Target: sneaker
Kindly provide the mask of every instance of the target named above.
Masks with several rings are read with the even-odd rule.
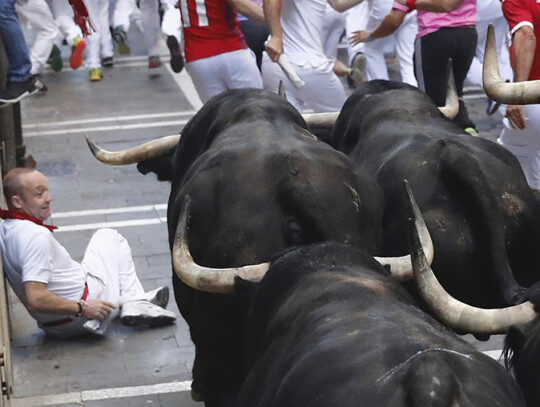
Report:
[[[163,286],[152,291],[145,293],[145,297],[144,299],[162,308],[166,308],[169,300],[169,289],[167,286]]]
[[[356,86],[363,82],[367,81],[366,70],[366,60],[365,56],[361,53],[357,53],[352,60],[351,67],[354,71],[350,75]]]
[[[158,68],[162,66],[163,65],[161,60],[159,56],[150,56],[149,58],[149,62],[148,66],[150,69],[154,68]]]
[[[138,326],[142,325],[155,326],[160,326],[173,323],[176,319],[176,315],[172,312],[164,309],[146,300],[136,300],[127,302],[122,306],[121,319],[122,324],[128,326]]]
[[[117,26],[119,27],[114,28],[112,34],[113,39],[118,45],[118,52],[123,55],[128,55],[132,52],[127,42],[127,33],[124,31],[122,26]]]
[[[166,43],[169,49],[171,57],[170,62],[171,67],[173,72],[177,73],[181,72],[184,66],[184,60],[181,53],[180,47],[178,41],[175,36],[168,36]]]
[[[92,68],[94,69],[90,69],[90,81],[94,82],[101,81],[102,77],[101,70],[100,68]]]
[[[470,135],[474,137],[479,137],[479,134],[477,130],[473,127],[468,127],[463,130],[466,132]]]
[[[34,76],[25,81],[19,82],[14,82],[8,81],[5,88],[0,92],[0,103],[16,103],[28,96],[34,94],[46,86],[37,78]]]
[[[40,81],[40,82],[42,86],[38,89],[38,93],[41,94],[43,94],[47,92],[48,91],[48,87]]]
[[[83,58],[83,53],[86,47],[86,43],[85,40],[78,36],[73,40],[72,53],[70,59],[70,67],[75,70],[79,68],[82,64]]]
[[[59,48],[55,45],[53,45],[48,61],[48,62],[51,67],[55,72],[59,72],[62,70],[63,66],[63,62],[61,56],[61,52]]]
[[[101,63],[102,67],[110,68],[114,66],[114,58],[112,57],[105,57],[101,59]]]

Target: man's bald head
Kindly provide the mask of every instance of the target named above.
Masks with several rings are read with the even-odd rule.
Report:
[[[21,197],[24,196],[24,183],[22,180],[25,174],[27,174],[38,171],[34,168],[18,167],[9,171],[5,176],[3,180],[3,192],[7,203],[9,208],[12,209],[10,206],[11,204],[11,198],[16,195]]]
[[[4,192],[9,210],[24,212],[42,221],[51,216],[50,203],[52,199],[48,189],[48,182],[46,177],[40,172],[31,168],[15,168],[7,173],[3,182]]]

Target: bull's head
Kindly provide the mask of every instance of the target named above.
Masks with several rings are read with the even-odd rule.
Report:
[[[269,268],[270,264],[266,263],[235,268],[218,269],[201,266],[195,263],[190,253],[187,238],[187,234],[190,198],[186,197],[176,232],[172,254],[173,258],[173,266],[176,274],[184,283],[195,289],[212,293],[226,294],[235,292],[235,276],[246,280],[257,282],[261,280]],[[393,277],[398,280],[412,279],[413,274],[410,255],[398,257],[373,257],[382,265],[388,267]],[[423,219],[407,182],[405,184],[415,218],[415,224],[422,247],[426,251],[430,265],[434,255],[433,243]]]
[[[483,84],[485,92],[489,98],[498,102],[506,104],[535,104],[540,103],[540,80],[511,83],[507,83],[501,78],[498,63],[496,49],[496,43],[493,24],[489,24],[483,66]]]
[[[482,309],[465,304],[454,298],[439,283],[425,257],[419,237],[418,222],[415,218],[414,223],[410,228],[410,243],[415,282],[419,293],[437,318],[445,325],[459,332],[466,332],[481,337],[497,334],[506,333],[511,326],[525,324],[533,320],[536,316],[533,304],[528,302],[515,306],[499,309]],[[412,215],[416,217],[417,213]]]

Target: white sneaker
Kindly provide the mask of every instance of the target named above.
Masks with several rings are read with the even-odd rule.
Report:
[[[144,299],[152,303],[161,307],[162,308],[166,308],[169,300],[169,288],[166,286],[164,286],[148,292],[146,293]]]
[[[149,325],[150,326],[160,326],[173,323],[176,319],[176,315],[172,312],[164,309],[146,300],[136,300],[127,302],[122,306],[121,319],[122,324],[129,326]]]

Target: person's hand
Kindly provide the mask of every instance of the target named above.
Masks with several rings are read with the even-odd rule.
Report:
[[[362,42],[366,42],[369,31],[365,30],[358,30],[360,31],[356,31],[352,32],[352,34],[348,39],[352,46]]]
[[[109,302],[97,299],[86,301],[86,305],[83,309],[83,317],[90,319],[96,319],[100,321],[104,321],[110,314],[112,310],[116,308],[116,306]]]
[[[265,49],[268,54],[270,58],[273,62],[277,62],[277,61],[279,57],[283,52],[283,45],[282,38],[274,36],[271,36],[269,40],[265,42]]]
[[[506,115],[513,129],[521,129],[521,130],[525,129],[526,125],[525,117],[523,107],[522,105],[508,105],[506,111]]]
[[[407,5],[407,0],[394,0],[403,5]]]

